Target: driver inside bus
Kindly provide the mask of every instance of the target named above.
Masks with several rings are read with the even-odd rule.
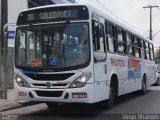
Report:
[[[70,36],[67,42],[66,49],[65,48],[65,53],[67,64],[67,66],[75,66],[80,64],[79,56],[78,45],[78,38],[76,39],[75,37],[71,36]]]

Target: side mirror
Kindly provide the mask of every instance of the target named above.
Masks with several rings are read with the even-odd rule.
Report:
[[[94,57],[95,63],[101,62],[105,62],[106,58],[106,53],[98,52],[94,52]]]

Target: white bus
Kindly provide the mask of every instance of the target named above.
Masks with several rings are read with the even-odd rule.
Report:
[[[117,20],[114,19],[96,7],[88,4],[83,5],[79,4],[75,5],[56,5],[36,8],[25,10],[20,13],[17,21],[17,25],[15,45],[15,79],[14,81],[16,97],[17,100],[40,101],[46,102],[49,107],[55,106],[59,103],[96,103],[104,100],[105,105],[109,107],[113,106],[118,96],[139,90],[142,94],[146,94],[146,88],[154,83],[155,83],[155,67],[153,46],[152,41],[142,36]]]

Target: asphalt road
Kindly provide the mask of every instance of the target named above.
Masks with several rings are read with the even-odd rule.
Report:
[[[118,103],[111,109],[103,109],[101,105],[100,104],[90,105],[79,104],[65,105],[57,109],[48,109],[46,105],[42,103],[43,104],[39,104],[31,106],[21,108],[12,110],[6,111],[2,113],[3,117],[10,115],[16,119],[13,120],[17,120],[16,117],[18,117],[18,120],[69,120],[79,120],[83,119],[102,120],[100,119],[107,120],[122,120],[120,119],[127,120],[131,120],[140,119],[139,115],[151,115],[152,119],[148,119],[150,120],[154,119],[155,120],[160,120],[160,86],[150,86],[152,87],[148,88],[147,94],[142,96],[140,95],[136,92],[122,96],[118,99]]]

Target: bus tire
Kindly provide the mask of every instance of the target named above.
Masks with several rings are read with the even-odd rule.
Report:
[[[159,84],[159,77],[158,77],[155,84],[157,87]]]
[[[109,109],[113,107],[115,103],[116,95],[115,91],[116,93],[115,88],[115,86],[113,82],[111,80],[110,86],[109,99],[108,99],[104,102],[106,102],[106,107]]]
[[[47,105],[49,109],[56,109],[60,106],[59,105],[58,103],[50,102],[46,102],[46,106]]]
[[[147,90],[146,80],[146,76],[144,74],[142,82],[142,89],[140,90],[140,94],[143,95],[145,95]]]

